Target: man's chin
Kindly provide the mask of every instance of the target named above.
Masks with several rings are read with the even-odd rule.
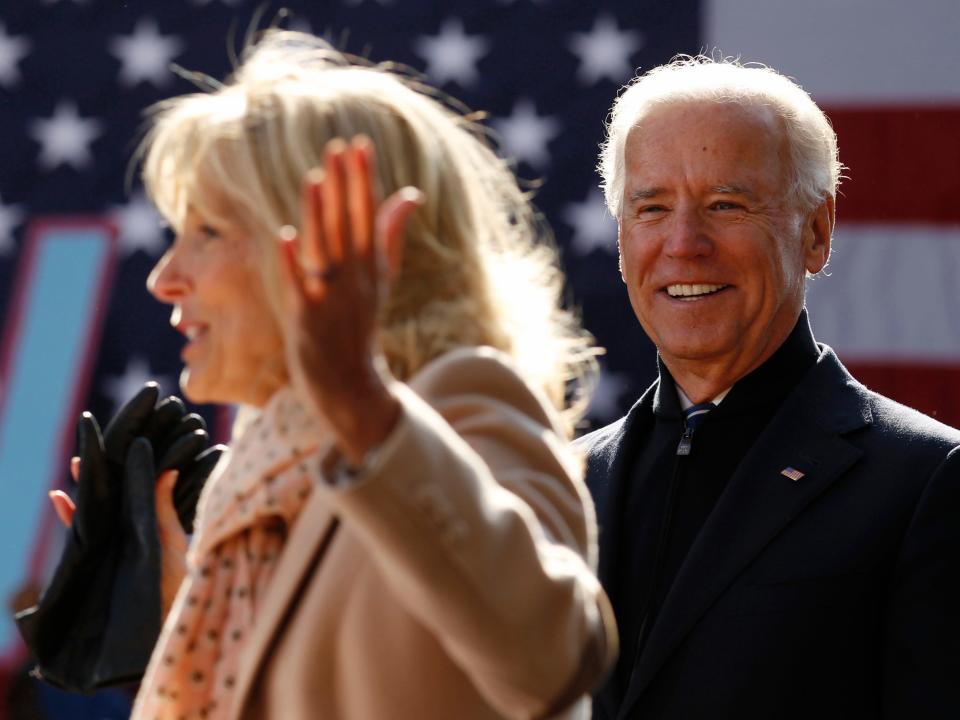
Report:
[[[702,362],[715,361],[736,346],[713,332],[709,335],[699,334],[692,336],[688,335],[683,337],[666,337],[655,343],[663,359],[672,358],[680,361],[691,362]]]

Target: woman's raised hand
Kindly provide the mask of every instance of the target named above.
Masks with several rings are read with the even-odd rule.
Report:
[[[378,312],[401,263],[406,220],[423,199],[421,191],[411,187],[403,188],[382,202],[376,197],[376,175],[372,142],[363,136],[347,142],[337,139],[327,144],[323,168],[309,172],[303,183],[301,230],[283,228],[280,240],[280,262],[285,281],[286,325],[284,329],[287,363],[293,384],[316,405],[331,426],[342,452],[354,463],[359,463],[367,451],[385,439],[399,415],[399,404],[389,391],[376,341]]]

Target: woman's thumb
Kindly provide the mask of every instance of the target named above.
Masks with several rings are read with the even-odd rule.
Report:
[[[178,470],[169,470],[160,474],[156,487],[156,509],[158,529],[160,536],[161,545],[165,548],[185,552],[188,544],[187,537],[180,523],[173,500],[173,493],[179,474]]]

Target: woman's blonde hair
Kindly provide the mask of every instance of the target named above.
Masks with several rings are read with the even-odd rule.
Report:
[[[246,51],[242,64],[226,84],[163,102],[152,108],[152,124],[141,147],[144,183],[150,196],[175,229],[181,228],[188,203],[203,215],[239,223],[254,240],[267,296],[279,320],[281,305],[275,242],[279,227],[300,224],[301,182],[308,170],[320,165],[327,140],[364,134],[374,141],[381,198],[408,184],[421,188],[427,200],[409,221],[402,265],[383,309],[380,342],[391,371],[402,381],[440,354],[460,346],[490,345],[508,354],[529,383],[545,392],[568,420],[568,430],[583,408],[594,375],[596,350],[574,316],[562,307],[563,278],[548,227],[530,204],[507,165],[488,146],[482,129],[435,91],[394,67],[350,59],[310,35],[270,29]]]

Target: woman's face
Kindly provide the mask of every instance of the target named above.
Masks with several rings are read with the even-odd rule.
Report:
[[[150,292],[161,301],[172,305],[171,324],[188,339],[180,355],[185,364],[180,380],[182,391],[193,402],[240,403],[262,406],[285,380],[281,332],[269,307],[261,278],[256,269],[258,259],[253,242],[240,226],[210,221],[191,208],[187,213],[182,230],[150,274],[147,285]]]

